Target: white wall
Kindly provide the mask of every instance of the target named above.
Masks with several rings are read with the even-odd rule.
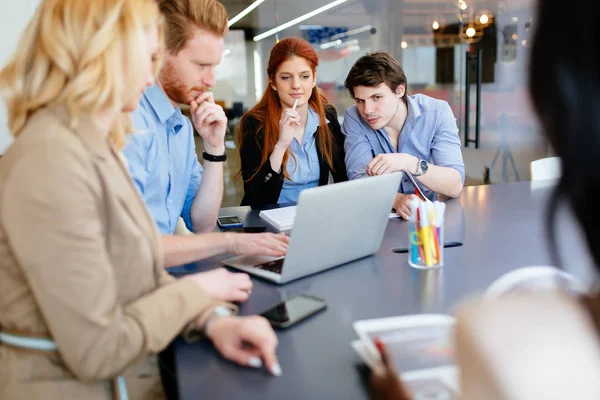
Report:
[[[409,47],[403,50],[402,61],[402,66],[406,75],[409,84],[418,84],[432,86],[436,85],[436,73],[435,69],[436,65],[436,48],[432,46],[420,46],[418,47]]]
[[[0,0],[0,39],[0,66],[4,66],[15,50],[20,35],[36,8],[40,0]],[[0,154],[3,154],[5,150],[11,142],[11,136],[7,127],[7,116],[4,104],[0,102]]]

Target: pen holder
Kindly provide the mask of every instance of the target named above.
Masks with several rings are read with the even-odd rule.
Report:
[[[443,266],[444,260],[444,223],[442,219],[438,226],[434,225],[420,226],[418,218],[411,218],[409,232],[409,246],[408,261],[410,266],[419,269],[434,269]]]

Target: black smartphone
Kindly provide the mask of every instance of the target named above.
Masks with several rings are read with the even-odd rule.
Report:
[[[217,219],[217,223],[220,229],[227,229],[241,227],[243,226],[243,223],[241,219],[236,215],[231,215],[229,216],[219,216]]]
[[[264,317],[276,328],[286,328],[326,308],[327,305],[325,300],[317,297],[306,294],[300,294],[284,301],[268,309],[260,314]]]

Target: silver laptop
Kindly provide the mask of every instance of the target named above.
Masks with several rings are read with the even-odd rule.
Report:
[[[293,228],[290,235],[290,243],[285,258],[277,258],[262,256],[239,256],[222,261],[227,265],[271,281],[281,284],[343,264],[376,253],[380,246],[388,221],[389,214],[403,174],[399,173],[367,178],[309,189],[302,191],[299,198]]]

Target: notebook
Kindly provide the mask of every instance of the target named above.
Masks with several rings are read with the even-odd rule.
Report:
[[[291,230],[293,226],[296,213],[297,206],[286,207],[273,209],[269,210],[264,210],[259,213],[259,217],[279,231],[284,231]]]

